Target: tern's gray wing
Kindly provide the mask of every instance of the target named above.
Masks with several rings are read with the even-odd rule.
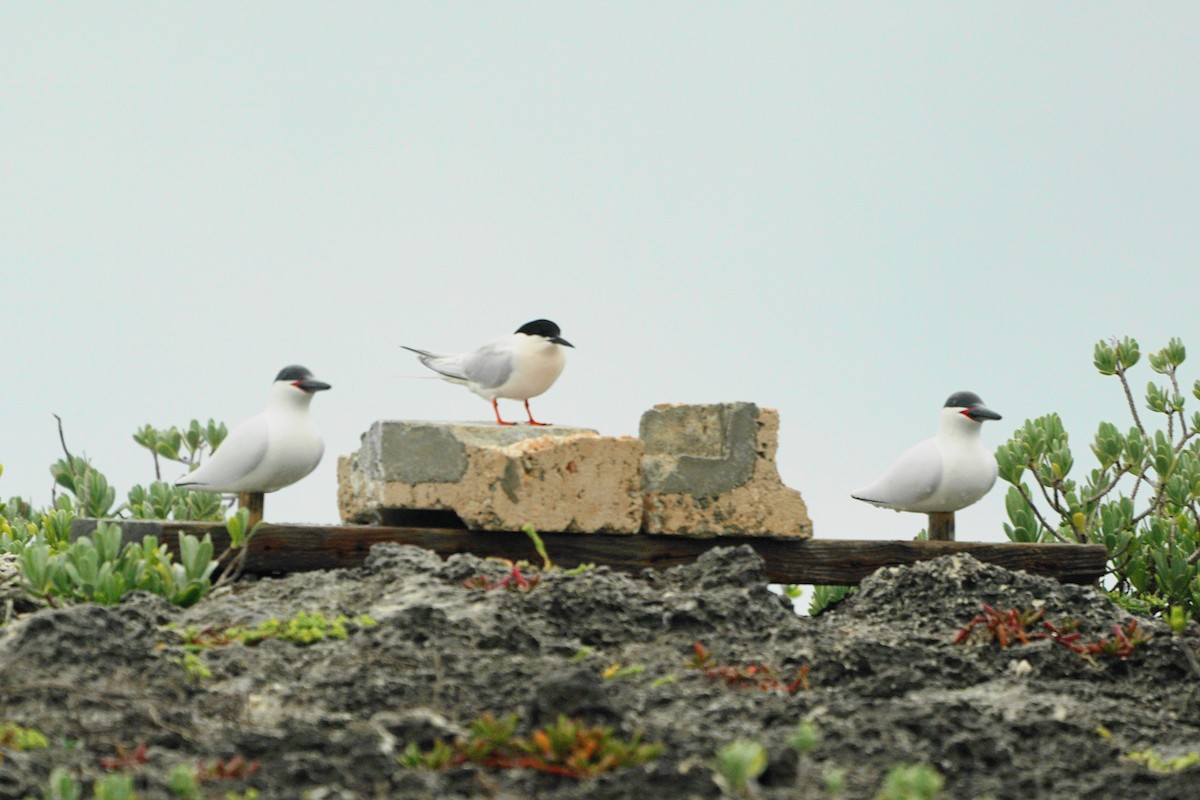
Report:
[[[267,452],[268,438],[268,424],[265,414],[259,414],[236,427],[227,437],[207,461],[194,471],[178,480],[176,486],[211,491],[239,491],[238,482],[249,474],[261,463]]]
[[[513,354],[511,348],[505,343],[496,342],[482,347],[474,352],[462,356],[463,373],[467,380],[483,389],[493,389],[505,383],[511,375],[513,368]]]
[[[942,476],[942,458],[935,441],[931,438],[914,446],[900,456],[885,473],[882,477],[870,485],[852,493],[853,498],[888,507],[903,508],[921,502],[931,496],[939,486]]]

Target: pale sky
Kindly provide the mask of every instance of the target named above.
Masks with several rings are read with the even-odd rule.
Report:
[[[217,417],[232,426],[261,409],[276,371],[298,362],[334,386],[311,407],[326,440],[326,458],[310,478],[266,498],[269,521],[337,522],[335,465],[375,419],[490,419],[489,405],[462,388],[427,379],[402,344],[452,351],[472,348],[540,316],[555,320],[575,346],[561,380],[532,406],[540,418],[634,435],[642,412],[656,403],[749,400],[781,411],[780,473],[805,496],[819,538],[911,538],[926,519],[879,510],[849,498],[910,445],[934,433],[939,407],[954,390],[973,390],[1005,418],[983,429],[993,449],[1027,418],[1059,410],[1083,465],[1098,421],[1129,422],[1118,386],[1090,366],[1093,343],[1112,334],[1137,336],[1146,351],[1178,335],[1199,355],[1200,145],[1200,5],[1193,3],[206,3],[11,3],[0,4],[0,268],[3,276],[0,495],[50,501],[49,466],[60,454],[52,412],[62,415],[72,450],[87,454],[119,489],[152,479],[151,457],[129,438],[138,427]],[[1000,539],[1005,485],[958,516],[959,539]],[[1152,376],[1144,363],[1135,377],[1139,391]],[[1190,386],[1200,357],[1183,365]]]

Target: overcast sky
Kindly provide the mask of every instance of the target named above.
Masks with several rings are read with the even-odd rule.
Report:
[[[276,371],[298,362],[335,387],[312,404],[327,455],[313,476],[266,499],[270,521],[336,522],[335,462],[376,419],[490,419],[489,405],[461,388],[428,379],[401,345],[468,350],[539,316],[556,320],[576,347],[559,382],[532,406],[540,418],[634,435],[642,412],[657,402],[752,401],[781,410],[780,472],[807,500],[818,537],[910,538],[926,519],[874,509],[848,496],[936,427],[938,409],[954,390],[973,390],[1005,418],[982,431],[994,448],[1027,418],[1059,410],[1081,459],[1100,419],[1129,423],[1118,386],[1090,366],[1095,340],[1133,334],[1147,350],[1180,335],[1200,356],[1200,5],[1193,3],[207,3],[0,4],[0,268],[3,284],[0,408],[0,495],[50,501],[49,466],[60,454],[52,411],[64,417],[70,447],[89,456],[120,490],[152,479],[152,458],[129,438],[138,427],[217,417],[232,426],[261,409]],[[959,539],[999,539],[1005,486],[958,516]]]

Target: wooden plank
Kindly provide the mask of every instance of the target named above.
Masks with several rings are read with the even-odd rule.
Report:
[[[1065,582],[1090,583],[1104,574],[1107,553],[1101,545],[845,540],[787,540],[742,536],[706,538],[642,534],[625,535],[542,532],[541,536],[555,564],[569,568],[588,561],[622,570],[661,569],[691,562],[713,547],[748,544],[765,560],[767,580],[779,583],[854,584],[881,567],[905,565],[953,553],[968,553],[985,562],[1053,577]],[[541,562],[525,533],[363,526],[263,525],[250,542],[245,568],[248,573],[271,574],[360,566],[375,543],[390,542],[420,546],[447,557],[457,552]],[[217,554],[228,546],[228,535],[221,523],[138,521],[122,520],[125,540],[139,542],[150,533],[176,551],[179,531],[212,536]],[[91,532],[96,520],[75,520],[72,537]]]

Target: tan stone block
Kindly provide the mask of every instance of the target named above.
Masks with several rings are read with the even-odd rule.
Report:
[[[546,531],[633,533],[641,527],[640,469],[643,446],[633,437],[604,437],[585,429],[545,429],[466,423],[379,422],[365,435],[363,445],[355,455],[339,458],[339,508],[343,521],[391,524],[454,524],[450,511],[468,528],[476,530],[519,530],[525,523]]]
[[[778,446],[779,412],[746,402],[709,405],[662,404],[643,415],[640,435],[647,449],[643,462],[643,527],[646,532],[700,536],[745,535],[811,538],[813,527],[800,493],[781,483],[774,459]]]

